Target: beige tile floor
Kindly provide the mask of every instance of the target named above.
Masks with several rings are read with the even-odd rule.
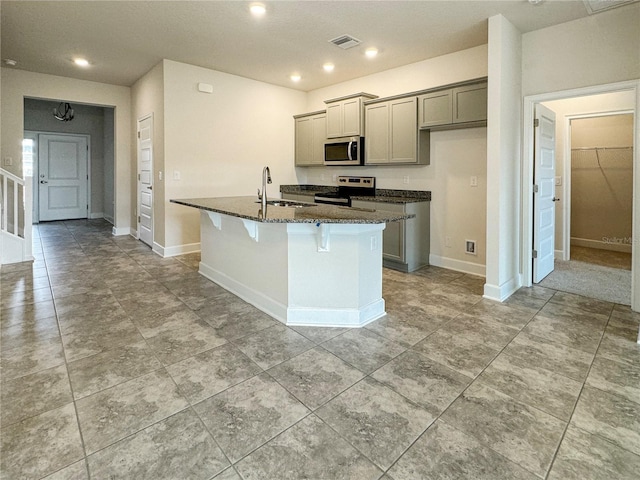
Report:
[[[197,274],[198,255],[162,259],[131,237],[111,237],[109,224],[97,220],[44,223],[35,228],[35,263],[3,266],[0,271],[1,357],[1,479],[377,479],[637,479],[640,468],[640,347],[635,341],[640,317],[624,307],[539,287],[519,290],[504,305],[481,299],[483,279],[430,266],[412,274],[384,271],[384,291],[388,315],[362,329],[288,328]]]

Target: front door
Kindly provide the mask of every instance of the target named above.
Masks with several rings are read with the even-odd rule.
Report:
[[[138,225],[138,238],[149,246],[153,246],[153,177],[152,130],[152,115],[138,120]]]
[[[538,283],[554,270],[555,226],[555,176],[555,112],[539,104],[535,108],[534,153],[534,229],[533,247],[534,251],[533,260],[533,282]]]
[[[88,138],[84,136],[41,134],[39,138],[38,171],[39,221],[49,221],[88,218]]]

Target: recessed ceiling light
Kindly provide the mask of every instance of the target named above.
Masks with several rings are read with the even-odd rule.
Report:
[[[265,14],[266,12],[266,7],[264,4],[260,3],[252,3],[250,7],[250,12],[255,16],[261,16]]]
[[[293,82],[297,82],[301,80],[301,76],[298,74],[292,74],[290,77],[290,78]]]
[[[88,67],[89,65],[89,61],[83,58],[76,58],[73,60],[76,65],[82,67]]]
[[[335,67],[333,63],[326,63],[323,65],[323,69],[327,72],[331,72],[333,71]]]
[[[378,53],[378,49],[374,47],[369,47],[371,48],[367,48],[365,52],[365,55],[370,58],[374,58]]]
[[[11,59],[8,58],[3,60],[4,64],[8,66],[16,66],[18,61]]]

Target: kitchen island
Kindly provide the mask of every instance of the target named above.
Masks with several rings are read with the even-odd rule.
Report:
[[[201,274],[287,325],[342,327],[361,327],[385,314],[385,304],[382,295],[382,234],[386,223],[404,220],[413,215],[363,209],[278,200],[271,200],[264,210],[255,197],[225,197],[171,200],[170,202],[200,209],[201,237],[201,259],[199,270]]]

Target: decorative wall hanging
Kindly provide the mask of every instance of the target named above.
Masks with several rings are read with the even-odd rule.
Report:
[[[53,109],[53,113],[54,117],[58,120],[67,122],[73,120],[74,116],[74,111],[70,104],[65,102],[61,102],[59,106]]]

